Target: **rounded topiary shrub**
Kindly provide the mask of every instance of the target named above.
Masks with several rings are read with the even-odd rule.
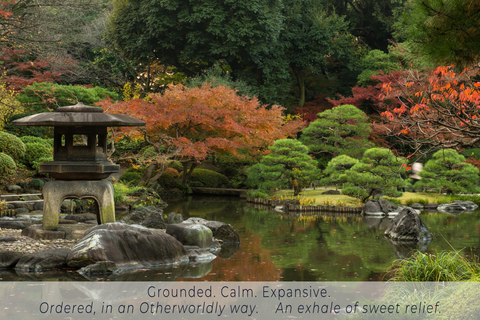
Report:
[[[0,131],[0,151],[8,155],[17,162],[24,157],[26,151],[26,147],[24,143],[17,137],[11,134],[4,132]]]
[[[223,186],[229,186],[230,182],[228,178],[224,175],[214,171],[206,169],[195,169],[190,176],[189,179],[190,182],[197,181],[201,182],[204,187],[215,188]]]
[[[160,177],[158,180],[158,182],[163,188],[167,189],[171,189],[180,187],[181,185],[178,181],[169,174],[164,172]]]
[[[29,187],[33,189],[39,190],[44,186],[45,182],[43,180],[39,179],[32,179],[28,184]]]
[[[44,139],[39,137],[33,136],[23,136],[19,138],[24,144],[29,143],[35,143],[37,142],[43,144],[48,147],[53,147],[54,141],[54,139]]]
[[[179,173],[176,169],[172,168],[167,168],[166,170],[165,168],[164,174],[168,174],[172,176],[174,179],[178,179],[179,175]]]
[[[145,168],[139,168],[137,169],[132,167],[128,169],[120,176],[119,181],[129,185],[138,185],[139,182],[145,170]]]
[[[27,163],[28,164],[33,167],[36,161],[37,163],[40,159],[45,158],[53,157],[53,148],[49,145],[43,144],[45,143],[35,142],[25,143],[26,150],[25,159]]]
[[[12,157],[5,153],[1,152],[0,153],[0,185],[4,185],[10,182],[16,175],[16,167],[17,169],[15,162]]]

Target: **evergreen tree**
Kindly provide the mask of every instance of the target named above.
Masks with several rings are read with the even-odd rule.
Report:
[[[339,183],[346,182],[345,172],[350,169],[360,161],[350,157],[346,155],[341,155],[332,159],[328,164],[324,172],[325,177],[319,182],[323,185],[329,186],[330,185],[334,185],[337,187]]]
[[[397,187],[401,187],[405,186],[405,182],[400,175],[401,167],[403,163],[403,159],[396,157],[391,150],[383,148],[372,148],[365,152],[360,162],[354,165],[350,170],[346,171],[344,178],[347,182],[347,187],[341,191],[344,194],[362,199],[364,203],[377,191],[382,191],[383,195],[394,196],[401,196],[401,193],[397,191]]]
[[[418,174],[422,179],[414,185],[415,189],[426,188],[434,188],[439,189],[446,188],[455,193],[480,192],[480,188],[478,187],[479,175],[479,170],[474,165],[465,162],[465,157],[453,149],[444,149],[436,152],[433,156],[431,160],[426,163],[422,171]]]
[[[316,155],[326,155],[333,157],[343,154],[353,157],[360,158],[365,150],[372,145],[367,140],[371,131],[368,119],[364,112],[352,105],[341,105],[332,109],[318,114],[318,119],[311,123],[308,127],[303,130],[300,140],[309,148],[310,152]]]
[[[277,141],[270,147],[271,153],[263,157],[260,163],[249,168],[247,172],[249,182],[261,189],[281,188],[290,184],[293,187],[295,196],[299,194],[301,187],[316,179],[318,172],[313,159],[308,154],[308,148],[299,141],[291,139],[282,139]]]

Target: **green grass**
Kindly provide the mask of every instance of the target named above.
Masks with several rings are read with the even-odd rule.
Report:
[[[479,276],[480,272],[480,268],[474,260],[470,261],[465,258],[457,251],[443,251],[439,253],[431,254],[427,253],[425,254],[418,251],[409,259],[397,260],[388,271],[392,281],[465,281]]]

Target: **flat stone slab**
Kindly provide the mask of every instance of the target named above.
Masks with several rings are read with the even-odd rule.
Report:
[[[27,236],[34,239],[41,240],[52,240],[57,239],[76,240],[82,238],[85,233],[88,229],[92,228],[91,224],[76,223],[74,224],[59,224],[57,231],[49,230],[43,230],[43,225],[33,225],[29,227],[22,230],[22,235]]]

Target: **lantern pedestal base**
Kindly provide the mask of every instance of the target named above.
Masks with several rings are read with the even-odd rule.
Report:
[[[111,222],[115,222],[115,215],[114,192],[113,186],[110,182],[105,180],[87,181],[67,181],[57,180],[45,183],[42,193],[44,198],[43,225],[43,230],[57,230],[61,205],[64,199],[92,199],[96,201],[97,207],[97,220],[98,224],[103,224]]]

